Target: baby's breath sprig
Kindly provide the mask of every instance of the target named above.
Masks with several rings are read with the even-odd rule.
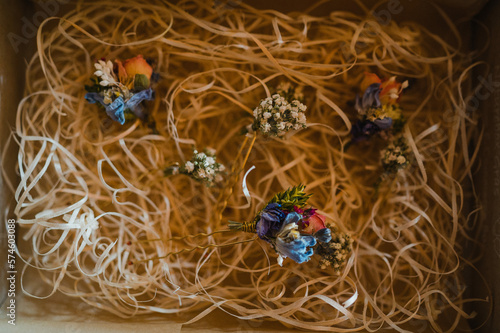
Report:
[[[202,152],[198,152],[198,150],[194,149],[192,159],[181,165],[177,164],[167,167],[164,171],[165,176],[179,174],[183,174],[189,176],[195,180],[202,182],[208,187],[212,186],[223,181],[223,176],[225,169],[224,165],[216,161],[216,151],[211,148],[207,148]]]
[[[352,251],[352,238],[348,234],[344,233],[338,231],[337,228],[331,225],[326,226],[331,230],[331,240],[328,242],[318,242],[315,252],[322,257],[319,261],[319,264],[322,269],[325,269],[329,267],[333,268],[336,273],[340,272],[344,266],[346,261],[349,257]]]
[[[277,93],[272,96],[262,100],[257,107],[253,110],[254,122],[251,129],[254,131],[258,131],[267,136],[283,137],[289,130],[298,130],[307,127],[305,112],[307,107],[298,100],[294,100],[289,103],[286,98]]]
[[[381,161],[383,169],[385,174],[396,174],[399,170],[403,170],[409,165],[411,156],[411,152],[405,138],[401,136],[394,139],[386,148],[381,151]]]

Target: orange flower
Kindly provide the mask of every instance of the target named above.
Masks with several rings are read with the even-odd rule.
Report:
[[[125,60],[123,64],[124,69],[128,77],[134,78],[136,74],[142,74],[146,76],[150,80],[153,70],[152,68],[141,55],[139,55],[133,58]],[[119,74],[120,72],[120,64],[119,66]]]
[[[326,221],[326,217],[315,213],[315,214],[309,217],[307,221],[308,221],[309,225],[300,231],[303,233],[309,234],[313,234],[322,229],[326,228],[325,221]]]
[[[119,81],[124,84],[128,77],[127,73],[121,61],[119,60],[115,60],[116,65],[117,64],[118,69],[118,73]]]
[[[392,104],[396,103],[400,93],[404,89],[408,86],[408,82],[406,81],[402,83],[397,82],[395,75],[387,80],[380,79],[377,75],[373,73],[365,72],[364,74],[365,76],[363,80],[360,85],[360,87],[363,92],[371,85],[375,83],[380,83],[380,90],[379,97],[381,104]]]
[[[372,84],[376,83],[380,83],[382,82],[380,78],[375,74],[373,73],[365,72],[364,74],[365,76],[362,82],[361,83],[360,87],[363,92]]]

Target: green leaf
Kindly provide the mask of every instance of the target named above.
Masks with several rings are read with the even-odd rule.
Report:
[[[134,78],[134,89],[137,90],[144,90],[148,88],[150,84],[150,82],[146,75],[142,74],[136,74]]]
[[[313,194],[305,194],[304,190],[306,186],[301,184],[290,188],[283,192],[278,193],[273,197],[269,203],[277,203],[281,204],[282,208],[291,211],[295,205],[296,207],[302,208],[306,205],[308,200]]]

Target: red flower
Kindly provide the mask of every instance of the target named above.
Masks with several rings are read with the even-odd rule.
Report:
[[[307,219],[307,220],[303,221],[302,228],[304,228],[300,231],[303,233],[309,234],[313,234],[322,229],[326,228],[325,221],[326,221],[326,217],[322,215],[314,213],[314,214]]]
[[[293,206],[294,213],[295,212],[301,214],[305,213],[304,212],[303,209],[300,208],[296,206]]]

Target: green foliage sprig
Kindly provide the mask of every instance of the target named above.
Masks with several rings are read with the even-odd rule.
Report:
[[[268,204],[271,203],[277,203],[281,204],[282,208],[285,210],[292,211],[294,206],[299,208],[303,208],[307,203],[308,199],[313,195],[311,194],[305,194],[304,190],[306,186],[301,184],[288,189],[285,191],[278,193],[270,200]]]

